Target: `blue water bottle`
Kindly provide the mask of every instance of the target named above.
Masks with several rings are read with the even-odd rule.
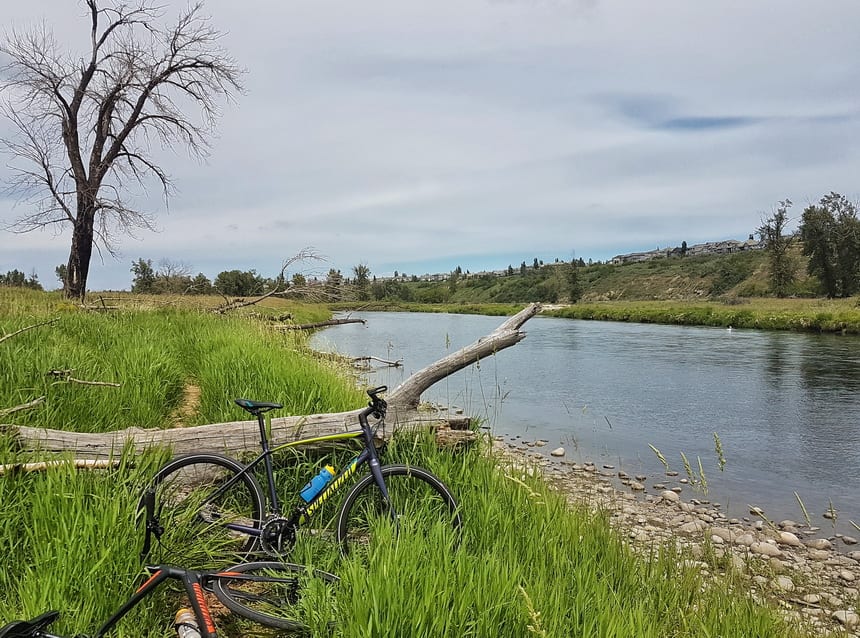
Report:
[[[310,502],[328,483],[333,478],[335,471],[331,465],[327,465],[312,479],[306,484],[300,493],[301,498],[306,502]]]

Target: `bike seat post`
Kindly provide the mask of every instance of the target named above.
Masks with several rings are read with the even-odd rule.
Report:
[[[261,447],[264,453],[269,451],[269,446],[268,439],[266,431],[265,420],[263,415],[263,411],[257,411],[256,413],[260,435]]]
[[[260,433],[261,445],[262,453],[264,457],[264,464],[269,492],[270,506],[273,514],[280,514],[280,504],[276,492],[272,457],[266,431],[265,422],[262,410],[257,412],[257,416]]]

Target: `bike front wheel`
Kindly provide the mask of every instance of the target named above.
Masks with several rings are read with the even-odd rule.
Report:
[[[335,575],[305,566],[291,563],[266,561],[241,564],[214,575],[211,589],[220,602],[232,612],[262,625],[295,631],[317,628],[329,628],[333,626],[334,600],[334,587],[340,579]]]
[[[198,564],[233,562],[239,557],[244,557],[255,548],[264,512],[265,502],[262,490],[253,475],[243,472],[244,467],[238,462],[228,457],[216,454],[193,454],[175,459],[164,466],[156,475],[148,488],[155,493],[155,522],[162,529],[157,541],[168,554],[170,560]]]
[[[386,499],[372,474],[368,474],[355,484],[345,498],[338,516],[337,530],[338,540],[344,553],[359,548],[370,550],[385,539],[407,535],[426,540],[436,538],[453,546],[458,542],[462,521],[455,498],[447,487],[438,477],[423,468],[404,465],[388,465],[380,468],[388,494]]]

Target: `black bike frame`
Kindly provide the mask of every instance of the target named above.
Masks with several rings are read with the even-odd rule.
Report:
[[[281,505],[276,493],[275,479],[272,464],[272,455],[282,449],[315,443],[363,438],[363,449],[333,477],[333,478],[310,502],[297,505],[287,520],[294,528],[306,522],[328,499],[332,494],[340,489],[366,462],[369,466],[371,473],[383,496],[385,502],[391,505],[386,484],[383,477],[378,452],[373,440],[373,429],[366,418],[377,411],[372,405],[358,413],[360,429],[336,434],[301,439],[270,448],[262,413],[257,413],[260,434],[262,453],[206,499],[205,503],[215,499],[228,489],[244,475],[250,473],[262,462],[265,468],[268,496],[270,507],[268,513],[277,516],[281,515]],[[261,528],[227,522],[225,528],[251,536],[258,537],[263,533]],[[392,510],[390,515],[396,520],[397,513]]]

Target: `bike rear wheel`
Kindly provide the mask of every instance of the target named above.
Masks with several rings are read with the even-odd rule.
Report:
[[[173,561],[180,561],[184,564],[222,564],[243,558],[256,547],[260,529],[265,509],[265,501],[262,490],[254,477],[248,473],[242,473],[243,466],[231,458],[216,454],[196,454],[177,458],[165,465],[156,475],[148,488],[155,492],[155,518],[162,531],[158,542]],[[231,525],[243,526],[246,530],[231,529]]]
[[[360,548],[366,551],[372,550],[379,540],[408,534],[421,539],[440,538],[441,542],[448,542],[452,546],[458,542],[462,521],[455,498],[441,480],[429,471],[422,468],[404,465],[388,465],[380,468],[390,499],[385,499],[373,476],[369,474],[356,483],[344,499],[338,518],[338,540],[344,553]]]
[[[333,627],[332,617],[334,600],[334,587],[340,579],[336,576],[323,571],[291,563],[265,561],[240,564],[215,575],[212,585],[212,591],[221,603],[231,611],[245,618],[266,626],[296,631],[307,629],[313,624]]]

